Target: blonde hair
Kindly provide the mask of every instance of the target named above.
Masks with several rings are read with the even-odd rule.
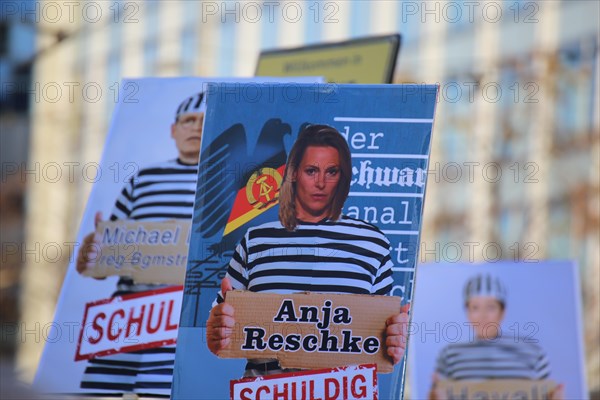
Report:
[[[340,163],[340,178],[332,202],[329,218],[333,220],[339,219],[344,204],[347,198],[350,189],[351,171],[352,167],[350,151],[347,142],[337,129],[327,125],[309,125],[300,132],[289,154],[285,169],[283,182],[280,190],[279,201],[279,220],[288,231],[294,231],[298,224],[295,202],[296,184],[293,178],[308,146],[325,147],[333,147],[338,151]]]

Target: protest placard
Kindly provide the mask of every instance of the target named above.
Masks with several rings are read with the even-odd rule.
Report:
[[[309,293],[302,293],[285,295],[273,294],[259,294],[241,291],[234,291],[227,294],[226,301],[234,306],[236,313],[236,327],[231,345],[219,355],[225,358],[277,358],[283,368],[322,368],[371,363],[377,364],[378,371],[388,373],[394,369],[390,358],[386,356],[385,337],[386,320],[400,312],[400,298],[392,296],[344,295]]]

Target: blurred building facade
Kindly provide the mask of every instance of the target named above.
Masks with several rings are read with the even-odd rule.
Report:
[[[26,377],[33,377],[43,346],[43,327],[50,323],[93,177],[89,175],[89,164],[98,162],[110,119],[122,77],[163,76],[252,76],[260,50],[342,40],[367,35],[399,32],[404,35],[395,76],[398,83],[440,83],[441,89],[432,150],[420,261],[467,261],[577,259],[582,289],[589,389],[600,390],[600,249],[600,192],[599,39],[598,3],[589,1],[439,2],[382,1],[322,2],[289,1],[273,2],[192,2],[86,2],[68,7],[55,2],[37,2],[40,53],[34,65],[32,124],[27,201],[26,248],[39,250],[23,256],[25,264],[21,294],[22,318],[20,338],[19,365]],[[53,171],[56,166],[62,175],[58,180]],[[61,31],[60,40],[48,32]]]
[[[36,31],[32,24],[19,18],[2,7],[0,11],[0,227],[0,243],[2,250],[0,266],[0,334],[3,339],[0,342],[0,362],[14,359],[17,341],[13,334],[20,318],[19,310],[20,274],[22,270],[22,260],[18,249],[24,241],[25,214],[24,209],[25,183],[19,172],[25,167],[27,159],[29,134],[29,98],[27,90],[31,77],[32,60],[35,52]],[[34,1],[26,1],[21,4],[32,4]]]

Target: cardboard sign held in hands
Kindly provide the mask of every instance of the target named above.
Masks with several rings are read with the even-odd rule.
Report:
[[[277,358],[283,368],[302,368],[306,369],[325,368],[371,363],[376,363],[379,372],[388,373],[393,371],[392,361],[386,354],[385,338],[386,320],[390,317],[400,313],[401,303],[400,298],[391,296],[351,295],[343,295],[312,293],[301,293],[286,295],[258,293],[243,291],[229,291],[225,300],[234,307],[236,324],[230,346],[222,351],[218,356],[226,358]]]
[[[437,383],[432,396],[435,400],[474,399],[515,399],[526,400],[549,399],[549,395],[556,389],[557,384],[550,380],[499,379],[480,381],[458,380],[460,381],[446,380],[442,380]]]
[[[148,283],[183,284],[186,270],[189,241],[190,221],[139,222],[127,220],[105,221],[98,224],[96,231],[96,244],[99,248],[98,256],[95,260],[95,266],[86,270],[83,274],[93,277],[103,277],[115,275],[132,277],[137,283]]]

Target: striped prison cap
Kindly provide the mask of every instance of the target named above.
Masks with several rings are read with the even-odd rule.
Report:
[[[186,99],[181,103],[177,109],[175,117],[175,122],[183,115],[191,113],[197,113],[206,111],[206,107],[205,92],[199,92],[190,97]]]
[[[506,288],[497,277],[495,277],[490,274],[484,273],[486,274],[479,274],[469,279],[464,288],[464,304],[466,305],[469,300],[473,297],[480,296],[490,296],[495,298],[503,304],[505,304],[507,295]]]

